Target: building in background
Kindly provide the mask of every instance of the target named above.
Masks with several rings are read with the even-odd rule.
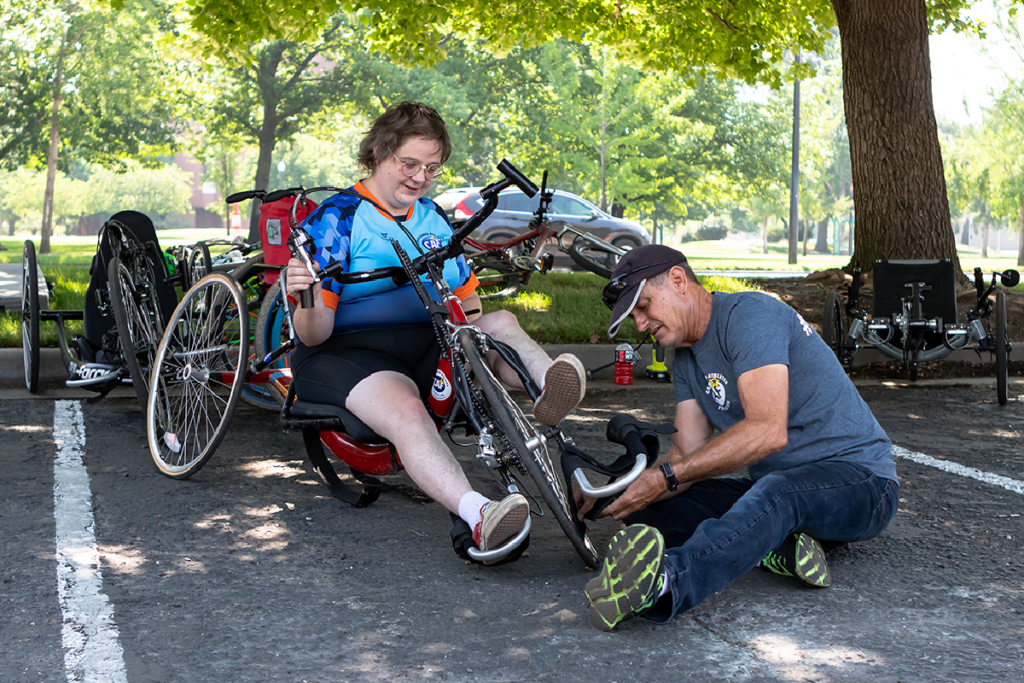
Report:
[[[178,167],[189,174],[192,179],[190,183],[192,214],[178,217],[192,228],[217,228],[226,232],[225,220],[223,210],[223,200],[213,182],[203,182],[204,172],[204,165],[188,154],[180,153],[175,155],[174,162]]]

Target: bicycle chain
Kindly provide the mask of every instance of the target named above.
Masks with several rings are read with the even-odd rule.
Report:
[[[527,476],[527,472],[518,455],[517,451],[504,431],[498,428],[497,423],[492,413],[491,408],[478,385],[471,383],[470,394],[474,409],[478,414],[486,417],[488,423],[487,427],[492,434],[497,433],[497,460],[503,466],[515,469],[523,476]],[[463,363],[465,359],[460,359]]]

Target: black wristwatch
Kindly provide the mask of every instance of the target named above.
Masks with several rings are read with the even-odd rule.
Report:
[[[668,462],[663,462],[660,468],[665,477],[669,491],[676,491],[678,487],[678,482],[673,470],[672,465]]]

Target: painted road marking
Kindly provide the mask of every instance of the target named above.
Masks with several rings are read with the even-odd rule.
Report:
[[[99,556],[96,546],[90,488],[87,471],[81,458],[85,441],[84,422],[80,403],[76,401],[55,401],[53,437],[58,448],[54,468],[54,492],[58,594],[63,617],[62,639],[68,683],[127,683],[123,653],[111,606],[103,590]]]
[[[975,468],[962,465],[953,461],[942,460],[917,452],[913,452],[901,447],[893,445],[892,450],[893,455],[924,465],[930,466],[951,473],[1001,487],[1024,496],[1024,482],[1000,475],[990,473]]]

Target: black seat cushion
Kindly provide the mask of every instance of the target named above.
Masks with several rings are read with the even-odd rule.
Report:
[[[887,261],[876,261],[874,266],[873,317],[879,318],[902,312],[901,300],[911,295],[911,289],[905,285],[915,282],[922,282],[930,286],[932,290],[923,292],[922,312],[926,319],[941,318],[944,325],[958,323],[954,266],[951,260],[891,260]]]
[[[297,399],[291,405],[290,411],[291,417],[303,420],[325,420],[334,419],[338,421],[348,435],[359,443],[367,445],[387,445],[387,440],[377,434],[348,410],[338,405],[312,403]]]

